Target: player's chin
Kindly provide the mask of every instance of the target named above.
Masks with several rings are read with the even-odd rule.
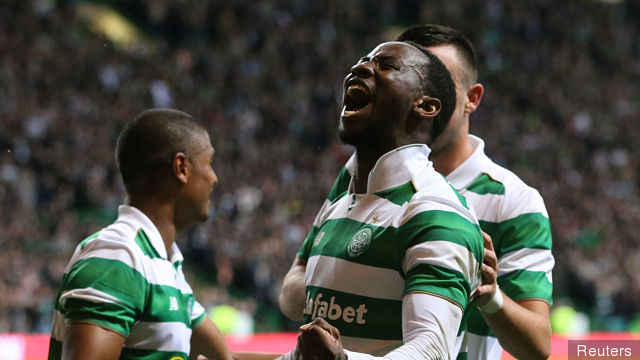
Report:
[[[206,207],[205,207],[200,211],[199,222],[203,222],[208,220],[210,216],[210,212],[208,204],[207,205]]]

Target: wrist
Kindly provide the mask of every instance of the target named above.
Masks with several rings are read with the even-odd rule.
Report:
[[[478,308],[482,314],[493,314],[497,312],[502,309],[504,301],[503,295],[499,287],[496,284],[496,290],[494,294],[490,300],[486,303],[478,306]]]

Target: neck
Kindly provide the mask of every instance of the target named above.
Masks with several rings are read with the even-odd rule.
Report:
[[[447,176],[465,161],[473,152],[473,148],[469,140],[468,134],[457,139],[448,147],[436,153],[431,152],[430,159],[434,165],[435,170],[445,176]]]
[[[368,176],[378,160],[381,156],[397,147],[398,146],[387,146],[371,147],[356,147],[357,165],[357,170],[354,179],[355,187],[354,191],[357,193],[367,193]]]
[[[180,230],[174,221],[174,215],[175,209],[173,205],[169,203],[163,203],[156,200],[144,199],[136,199],[132,198],[130,201],[130,205],[135,207],[141,211],[151,220],[158,230],[162,238],[167,254],[175,241],[176,237]]]

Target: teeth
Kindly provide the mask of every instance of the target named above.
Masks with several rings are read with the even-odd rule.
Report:
[[[345,105],[344,107],[343,105],[342,116],[350,116],[355,114],[361,109],[355,110],[347,110]]]
[[[348,95],[351,95],[356,92],[368,93],[368,89],[364,86],[360,84],[353,84],[348,87],[347,92]]]

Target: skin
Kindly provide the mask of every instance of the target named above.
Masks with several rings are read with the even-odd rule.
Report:
[[[430,158],[434,164],[434,168],[445,176],[454,170],[472,154],[473,150],[469,140],[469,115],[475,111],[480,103],[484,89],[469,73],[456,48],[450,45],[441,45],[427,48],[442,61],[451,73],[456,86],[457,107],[445,131],[432,145],[433,151]],[[545,359],[549,357],[551,349],[551,332],[548,303],[539,299],[513,301],[503,292],[504,304],[501,310],[493,314],[482,314],[487,323],[499,340],[502,347],[519,359]],[[497,290],[497,277],[498,267],[497,258],[490,237],[485,234],[485,253],[482,271],[483,283],[478,289],[474,299],[477,305],[487,304]]]
[[[356,111],[351,111],[347,105],[346,96],[343,96],[343,109],[339,123],[339,134],[342,141],[355,146],[358,159],[358,169],[354,178],[356,194],[366,192],[368,176],[376,161],[384,154],[403,145],[429,142],[431,126],[441,107],[440,101],[424,94],[422,88],[425,78],[423,64],[425,55],[410,45],[396,42],[382,43],[352,67],[344,82],[345,94],[357,86],[371,97],[369,103]],[[302,326],[297,346],[293,354],[295,359],[345,359],[346,356],[342,350],[339,331],[321,318],[316,318],[312,323]],[[297,256],[293,265],[286,277],[280,299],[281,310],[301,321],[305,295],[304,278],[306,263]]]
[[[454,46],[450,45],[426,47],[443,62],[450,72],[456,86],[456,109],[443,133],[430,145],[432,151],[430,157],[435,169],[445,176],[451,173],[474,152],[469,139],[469,115],[479,107],[484,91],[483,86],[476,82],[475,76],[470,72]],[[519,359],[545,359],[549,357],[551,349],[551,330],[549,316],[549,304],[542,300],[533,299],[514,301],[503,293],[504,302],[502,310],[490,315],[483,315],[489,326],[505,349]],[[304,276],[307,262],[297,256],[284,279],[279,301],[283,314],[293,320],[302,322],[305,296]],[[487,303],[497,290],[497,278],[498,268],[497,257],[490,238],[486,233],[482,235],[485,241],[484,263],[482,269],[483,282],[475,294],[474,301],[479,305]]]
[[[174,154],[170,172],[165,179],[158,179],[157,187],[147,193],[129,194],[129,203],[147,215],[158,229],[168,251],[177,235],[188,226],[206,220],[209,214],[210,202],[209,198],[218,181],[217,177],[211,165],[214,153],[208,134],[204,130],[194,134],[189,155],[181,152]],[[122,335],[94,324],[77,322],[69,324],[65,327],[62,354],[62,359],[117,359],[120,355],[125,339]],[[223,336],[210,319],[206,318],[193,330],[191,342],[192,352],[191,358],[195,359],[198,353],[212,358],[231,360],[232,355],[225,345]]]
[[[370,103],[356,111],[348,111],[344,105],[339,124],[339,134],[342,141],[355,146],[358,159],[358,169],[355,178],[355,192],[360,193],[366,192],[367,176],[377,160],[384,154],[398,147],[413,143],[424,143],[430,140],[429,132],[433,118],[440,110],[441,104],[439,100],[423,94],[422,87],[424,80],[422,65],[425,55],[410,45],[398,42],[382,43],[352,67],[344,82],[346,93],[350,86],[358,85],[364,87],[370,95]]]

